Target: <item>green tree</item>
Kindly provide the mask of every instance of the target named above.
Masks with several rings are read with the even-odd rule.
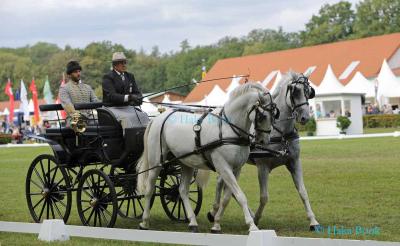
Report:
[[[400,0],[366,0],[356,5],[356,16],[354,24],[354,37],[358,38],[376,35],[391,33],[400,31]]]
[[[319,15],[313,15],[310,21],[306,25],[306,30],[301,32],[301,38],[304,45],[310,45],[333,42],[346,39],[353,33],[353,25],[355,16],[354,12],[351,8],[351,3],[344,1],[331,5],[327,4],[323,5],[319,11]]]

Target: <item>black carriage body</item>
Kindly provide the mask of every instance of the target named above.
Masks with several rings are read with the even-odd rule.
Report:
[[[102,106],[102,103],[93,103],[89,104],[79,104],[75,105],[75,109],[85,109],[96,110],[98,119],[89,119],[89,125],[86,127],[86,131],[82,133],[75,133],[70,127],[66,127],[64,120],[58,119],[58,127],[50,128],[46,129],[45,137],[50,145],[58,162],[60,165],[70,167],[100,163],[126,167],[134,164],[142,154],[143,150],[143,136],[146,126],[140,126],[126,130],[126,137],[127,141],[124,141],[123,131],[120,124],[110,110]],[[62,110],[62,106],[58,104],[53,105],[41,105],[40,109],[43,111],[51,111]]]

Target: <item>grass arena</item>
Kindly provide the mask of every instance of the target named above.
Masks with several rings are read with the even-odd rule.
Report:
[[[309,232],[309,225],[303,205],[294,186],[289,172],[283,167],[273,170],[270,176],[269,193],[269,200],[259,225],[260,229],[274,229],[279,236],[314,237],[386,241],[400,241],[400,205],[400,139],[392,137],[378,138],[301,141],[301,154],[305,183],[313,210],[321,226],[319,231]],[[50,148],[44,147],[28,148],[0,148],[0,221],[32,222],[26,203],[25,192],[25,179],[28,168],[32,160],[37,156],[45,153],[52,154]],[[248,234],[248,228],[244,221],[241,208],[235,202],[231,202],[228,207],[222,220],[223,232],[229,234]],[[239,182],[248,199],[249,206],[254,210],[258,207],[259,193],[256,167],[245,164]],[[157,198],[151,213],[152,230],[173,231],[187,231],[187,223],[172,222],[165,214]],[[213,174],[204,194],[201,211],[198,218],[200,232],[208,232],[211,225],[205,215],[211,207],[214,198],[215,174]],[[48,244],[37,240],[37,235],[0,232],[0,245],[43,245]],[[84,245],[88,244],[105,245],[153,245],[145,243],[131,243],[117,241],[74,238],[62,245]],[[137,229],[140,220],[130,220],[118,217],[115,227]],[[76,209],[74,194],[72,208],[68,224],[81,225]]]

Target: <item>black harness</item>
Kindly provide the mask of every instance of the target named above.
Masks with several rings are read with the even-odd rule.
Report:
[[[286,119],[280,120],[282,121],[295,119],[295,113],[296,109],[304,105],[309,105],[308,99],[314,98],[315,94],[315,90],[311,87],[307,77],[301,75],[297,80],[290,83],[287,87],[285,99],[287,105],[291,110],[291,116]],[[297,130],[295,126],[293,128],[291,132],[285,133],[273,124],[272,126],[274,130],[278,132],[280,136],[270,138],[270,144],[282,144],[283,153],[289,153],[289,142],[290,142],[296,139],[299,139],[299,135]],[[293,95],[297,84],[302,84],[304,89],[304,94],[307,101],[296,104]],[[282,153],[260,146],[256,146],[256,148],[271,152],[276,155],[278,153],[280,156]],[[290,100],[290,106],[287,102],[288,93]]]
[[[251,140],[256,137],[241,128],[230,122],[225,113],[224,106],[218,114],[212,113],[212,109],[206,110],[193,126],[193,130],[195,133],[195,150],[177,157],[165,162],[163,157],[162,148],[162,135],[165,123],[170,116],[177,112],[195,113],[193,111],[182,109],[175,109],[168,114],[162,123],[160,135],[160,156],[161,166],[169,163],[189,156],[195,154],[201,154],[205,161],[205,163],[210,170],[216,171],[214,166],[207,152],[208,151],[224,145],[250,146]],[[201,138],[202,123],[208,115],[218,118],[219,138],[216,140],[206,144],[202,145]],[[267,105],[260,105],[260,103],[255,104],[247,114],[250,115],[255,110],[256,113],[255,118],[255,124],[264,117],[266,117],[266,112],[275,113],[277,108],[271,97],[271,103]],[[222,132],[222,127],[223,123],[228,124],[237,137],[223,137]],[[258,126],[254,128],[258,131],[269,133],[272,132],[261,129]]]

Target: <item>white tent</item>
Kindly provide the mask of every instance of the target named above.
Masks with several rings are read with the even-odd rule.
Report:
[[[381,69],[377,78],[378,82],[378,87],[377,98],[381,105],[387,102],[389,97],[400,97],[400,81],[393,73],[386,61],[384,59]]]
[[[271,82],[274,77],[279,71],[280,70],[275,70],[271,72],[270,72],[262,82],[261,82],[264,87],[265,87]]]
[[[365,93],[366,97],[375,97],[375,84],[374,82],[367,79],[363,76],[361,72],[358,71],[349,83],[345,86],[344,91],[344,92],[351,93]]]
[[[344,91],[344,87],[341,83],[337,78],[333,72],[331,65],[328,65],[325,75],[322,81],[319,86],[319,87],[316,88],[316,93],[317,95],[322,94],[343,93]]]
[[[206,96],[205,105],[210,106],[222,106],[228,99],[228,95],[217,85],[215,85],[211,92]]]
[[[278,71],[276,75],[276,77],[273,85],[270,91],[271,95],[272,94],[278,85],[281,79],[282,79],[282,75],[280,71]]]
[[[242,77],[236,77],[234,74],[232,80],[230,84],[227,88],[226,91],[228,95],[237,87],[240,85],[240,79],[241,81]]]
[[[171,103],[171,101],[169,97],[169,95],[165,94],[163,99],[162,102],[163,103]]]

